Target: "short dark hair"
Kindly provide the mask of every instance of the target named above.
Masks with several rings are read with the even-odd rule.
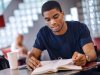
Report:
[[[45,2],[42,6],[41,12],[42,10],[42,16],[44,12],[47,11],[48,11],[55,8],[61,12],[62,12],[62,10],[60,4],[56,1],[49,1]]]

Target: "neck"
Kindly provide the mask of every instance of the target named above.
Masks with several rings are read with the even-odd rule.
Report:
[[[21,43],[17,43],[18,46],[23,46],[23,44]]]
[[[67,29],[67,24],[68,23],[64,22],[62,28],[59,32],[52,32],[56,35],[62,35],[66,32],[68,28]]]

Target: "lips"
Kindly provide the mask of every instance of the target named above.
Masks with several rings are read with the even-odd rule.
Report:
[[[51,28],[54,30],[55,30],[59,29],[59,26],[56,26]]]

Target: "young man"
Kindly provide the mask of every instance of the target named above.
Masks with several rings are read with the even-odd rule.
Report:
[[[85,24],[75,21],[69,21],[65,22],[64,19],[64,13],[61,8],[61,7],[58,2],[54,1],[49,1],[45,3],[44,3],[42,7],[42,14],[44,18],[47,25],[40,29],[40,30],[37,35],[37,37],[35,41],[35,43],[31,52],[28,57],[26,61],[28,69],[31,70],[35,69],[35,68],[40,66],[40,62],[39,59],[41,55],[42,51],[47,49],[48,52],[51,59],[52,60],[60,58],[67,59],[72,57],[73,60],[76,65],[78,65],[82,66],[86,64],[87,60],[90,61],[94,61],[96,58],[96,53],[91,39],[89,30],[88,29]]]

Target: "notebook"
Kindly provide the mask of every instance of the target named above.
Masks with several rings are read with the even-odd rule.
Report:
[[[48,73],[52,73],[56,72],[60,70],[82,70],[82,68],[83,67],[79,66],[73,64],[73,60],[71,59],[60,59],[58,60],[45,61],[41,61],[42,66],[37,68],[34,70],[33,71],[31,74],[31,75],[40,74]]]

